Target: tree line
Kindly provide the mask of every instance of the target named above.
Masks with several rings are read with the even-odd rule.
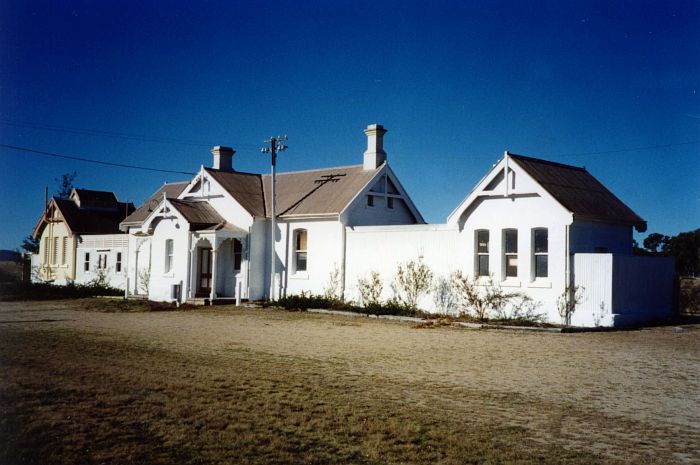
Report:
[[[691,231],[683,232],[675,236],[670,236],[655,232],[648,235],[643,241],[641,248],[636,240],[633,243],[633,253],[636,255],[651,256],[669,256],[675,258],[675,268],[677,273],[681,276],[700,276],[700,228]]]

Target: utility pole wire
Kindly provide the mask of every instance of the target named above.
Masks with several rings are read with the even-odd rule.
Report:
[[[110,162],[69,155],[65,155],[37,150],[29,148],[0,143],[0,147],[44,156],[68,159],[91,163],[124,168],[144,170],[149,171],[170,173],[190,175],[194,175],[196,173],[183,171],[169,170],[149,167],[134,165]]]

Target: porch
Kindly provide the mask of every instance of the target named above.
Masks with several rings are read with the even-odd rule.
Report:
[[[191,246],[188,252],[188,284],[184,298],[188,303],[199,304],[208,304],[235,303],[237,295],[241,298],[247,297],[247,277],[248,261],[246,256],[247,252],[247,231],[228,225],[221,229],[205,231],[192,231],[190,237]]]

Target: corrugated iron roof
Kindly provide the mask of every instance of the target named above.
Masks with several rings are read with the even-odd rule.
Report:
[[[379,170],[364,170],[362,165],[349,166],[293,172],[278,173],[276,179],[276,208],[278,216],[339,214]],[[271,175],[264,175],[222,171],[206,168],[205,170],[218,182],[253,216],[271,216]]]
[[[577,216],[587,219],[616,223],[626,223],[634,225],[640,232],[646,230],[646,222],[611,192],[584,168],[513,154],[508,155],[563,206]]]
[[[226,222],[207,201],[194,201],[173,199],[169,199],[169,203],[179,211],[190,225],[190,230],[197,230],[206,229],[218,225],[224,225]]]
[[[215,180],[235,198],[237,202],[253,216],[265,216],[265,200],[262,185],[261,175],[247,173],[223,171],[205,167],[205,171],[211,175]]]
[[[167,199],[172,199],[177,198],[190,182],[179,182],[177,183],[166,183],[159,189],[137,209],[130,215],[123,220],[123,223],[128,224],[139,224],[145,220],[153,209],[153,203],[159,202],[162,198],[164,192]]]

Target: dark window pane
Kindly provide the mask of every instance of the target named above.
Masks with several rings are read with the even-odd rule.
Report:
[[[478,258],[478,276],[489,276],[489,256],[487,255],[479,255]]]
[[[539,229],[534,231],[534,245],[535,253],[548,253],[548,230],[544,229]]]
[[[374,196],[372,195],[368,195],[367,198],[367,205],[369,206],[373,206],[374,204]]]
[[[506,258],[506,277],[517,277],[517,264],[518,262],[517,257],[512,256]]]
[[[535,273],[536,278],[544,278],[548,277],[548,255],[535,255],[536,267],[536,275]]]
[[[298,252],[296,255],[296,271],[306,271],[307,263],[307,253],[305,252]]]
[[[489,231],[477,231],[477,243],[478,253],[488,253],[489,237]]]
[[[505,233],[505,253],[517,253],[517,230],[507,230]]]
[[[387,197],[387,206],[389,209],[393,209],[394,207],[394,198],[390,197]]]

